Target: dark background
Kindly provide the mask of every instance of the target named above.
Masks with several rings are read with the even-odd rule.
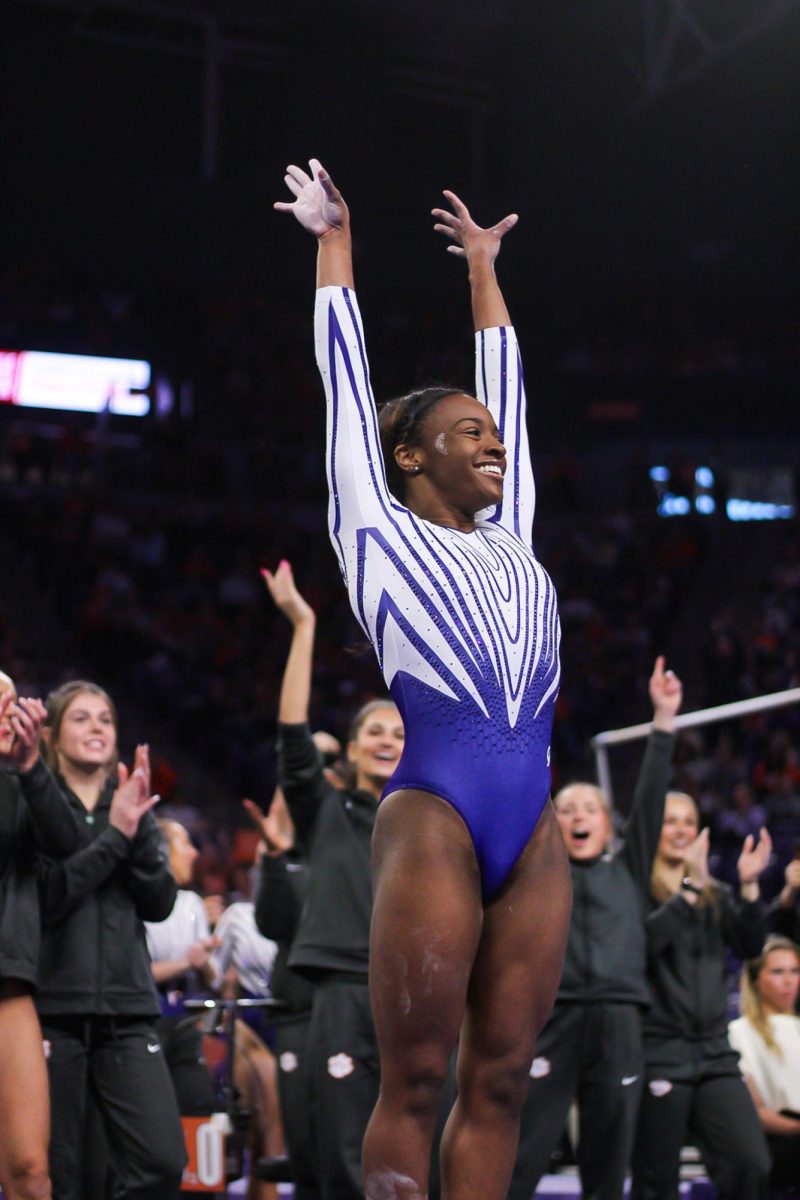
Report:
[[[740,45],[705,62],[696,39],[684,29],[650,95],[633,70],[643,60],[647,11],[655,12],[662,37],[668,32],[669,4],[584,0],[545,4],[490,0],[310,3],[40,4],[9,0],[3,8],[0,48],[3,240],[18,253],[72,255],[157,288],[222,277],[293,277],[312,255],[271,212],[286,162],[321,156],[351,201],[368,285],[433,286],[446,302],[448,270],[431,241],[426,213],[445,185],[463,193],[487,221],[514,207],[523,217],[505,268],[515,299],[542,306],[692,293],[718,300],[774,303],[797,295],[800,4],[784,4],[782,19],[746,38],[750,21],[776,7],[737,0],[688,6],[723,47],[738,36]],[[209,28],[219,40],[216,67],[208,67]],[[203,149],[208,129],[215,129],[212,153]]]

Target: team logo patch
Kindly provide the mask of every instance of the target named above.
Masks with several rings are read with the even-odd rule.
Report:
[[[355,1065],[352,1057],[344,1053],[340,1053],[329,1058],[327,1062],[328,1073],[335,1079],[343,1079],[354,1073]]]
[[[52,1047],[51,1041],[47,1039],[43,1039],[42,1045],[45,1058],[48,1059],[51,1057]]]
[[[650,1093],[657,1098],[661,1098],[669,1094],[674,1086],[671,1081],[658,1079],[660,1080],[652,1080],[648,1085]]]
[[[294,1072],[299,1066],[297,1055],[290,1051],[286,1051],[279,1056],[279,1065],[281,1070],[286,1073]]]
[[[536,1057],[532,1062],[529,1074],[531,1078],[536,1079],[543,1078],[550,1074],[552,1068],[550,1060],[545,1057]]]

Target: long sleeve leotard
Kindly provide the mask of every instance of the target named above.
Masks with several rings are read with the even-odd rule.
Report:
[[[384,678],[405,722],[405,750],[385,793],[412,788],[427,791],[450,803],[465,821],[475,846],[485,897],[498,890],[527,843],[550,793],[550,734],[560,675],[559,654],[560,629],[553,583],[532,553],[531,538],[535,493],[529,453],[521,363],[513,328],[497,327],[476,334],[477,397],[490,408],[508,453],[503,502],[478,514],[472,533],[441,526],[419,518],[388,492],[360,316],[354,293],[348,288],[326,287],[317,292],[315,323],[317,359],[328,401],[329,531],[355,614],[374,646]]]

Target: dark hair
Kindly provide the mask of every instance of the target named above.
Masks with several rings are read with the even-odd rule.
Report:
[[[438,402],[449,396],[460,394],[460,388],[435,385],[418,389],[384,403],[378,412],[378,424],[388,486],[393,495],[403,503],[405,499],[407,475],[399,466],[395,458],[395,449],[401,445],[420,445],[422,423]]]
[[[397,710],[397,706],[394,700],[389,696],[385,698],[379,698],[366,702],[356,713],[351,721],[348,733],[348,741],[354,741],[364,724],[374,712],[385,709],[392,709]]]

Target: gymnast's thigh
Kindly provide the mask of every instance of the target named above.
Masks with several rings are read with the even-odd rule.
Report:
[[[47,1071],[42,1045],[42,1036],[32,998],[24,983],[17,990],[7,983],[4,996],[0,1000],[0,1182],[7,1187],[20,1171],[34,1167],[46,1175],[49,1132],[49,1104]]]
[[[474,849],[467,827],[452,805],[428,793],[407,789],[392,794],[380,805],[373,842],[373,879],[374,901],[370,954],[371,995],[380,1048],[383,1086],[391,1086],[392,1074],[430,1070],[431,1077],[443,1076],[462,1021],[469,981],[482,927],[481,881]]]

